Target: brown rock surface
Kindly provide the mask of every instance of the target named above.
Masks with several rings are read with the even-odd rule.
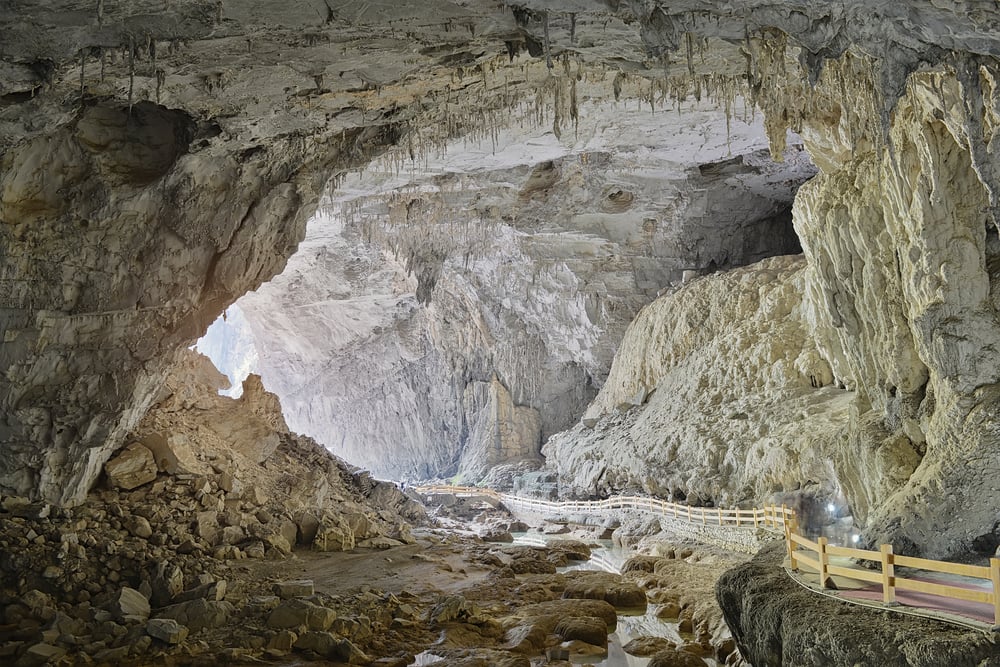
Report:
[[[132,443],[105,464],[105,472],[111,485],[126,490],[134,489],[155,479],[157,474],[157,466],[152,452],[146,447],[138,443]]]

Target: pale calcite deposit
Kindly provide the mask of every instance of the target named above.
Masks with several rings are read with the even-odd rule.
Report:
[[[771,81],[799,93],[771,103],[791,105],[781,113],[799,130],[822,172],[799,190],[793,214],[806,261],[794,277],[763,274],[773,261],[746,271],[706,279],[656,303],[640,315],[621,346],[609,381],[587,413],[587,424],[551,440],[543,451],[569,487],[581,492],[607,491],[627,483],[653,491],[674,490],[719,502],[761,499],[794,483],[819,482],[818,492],[844,492],[855,518],[871,542],[891,541],[901,550],[942,557],[974,550],[992,552],[1000,541],[995,500],[1000,469],[996,390],[1000,331],[996,301],[998,231],[991,214],[988,172],[974,154],[991,151],[997,103],[992,70],[982,69],[964,81],[948,68],[913,74],[895,108],[885,137],[877,120],[878,97],[869,93],[874,64],[862,55],[850,54],[827,67],[815,89],[808,90],[784,70]],[[775,292],[774,281],[795,283],[795,299],[762,299],[760,309],[748,308],[760,294]],[[725,308],[697,296],[703,291],[725,300]],[[853,106],[844,104],[844,91],[854,91]]]
[[[852,395],[834,384],[833,374],[811,337],[804,302],[806,263],[801,257],[778,257],[747,267],[698,279],[644,308],[626,332],[605,386],[579,426],[550,439],[543,449],[548,465],[558,469],[563,487],[582,494],[607,493],[618,488],[637,488],[660,495],[731,505],[794,489],[798,482],[811,481],[831,489],[837,484],[827,457],[841,446]]]
[[[486,406],[472,421],[466,455],[459,470],[462,479],[481,479],[496,464],[538,458],[541,439],[541,417],[536,409],[515,405],[510,394],[498,379],[494,378],[488,383],[475,383],[468,386],[465,393],[481,394],[486,393],[486,397],[473,399],[466,402]]]

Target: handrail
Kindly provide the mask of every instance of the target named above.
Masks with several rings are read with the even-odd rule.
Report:
[[[808,565],[817,571],[820,589],[828,588],[829,576],[838,576],[864,582],[881,584],[884,605],[897,606],[896,589],[912,591],[958,600],[992,604],[994,611],[994,631],[1000,630],[1000,558],[990,558],[990,566],[977,566],[905,556],[894,554],[892,544],[882,544],[877,551],[830,545],[824,536],[814,541],[799,535],[795,511],[787,506],[766,505],[762,508],[736,509],[694,507],[645,496],[619,495],[596,501],[550,501],[499,493],[489,488],[432,485],[417,487],[418,492],[487,496],[508,505],[536,510],[559,511],[582,511],[632,509],[657,513],[694,524],[727,526],[764,528],[784,532],[790,570],[799,571],[799,564]],[[897,575],[896,566],[938,573],[957,575],[990,582],[990,590],[972,589]],[[879,563],[879,570],[860,570],[829,563],[831,555]]]
[[[912,591],[952,599],[993,605],[993,630],[1000,630],[1000,558],[990,558],[990,566],[976,566],[893,554],[892,544],[884,544],[876,551],[828,545],[826,538],[821,537],[814,541],[804,538],[793,529],[785,530],[790,568],[799,572],[799,564],[806,564],[817,571],[819,587],[823,589],[829,588],[829,577],[834,575],[863,582],[880,584],[883,592],[883,603],[890,606],[897,605],[896,590]],[[929,572],[956,575],[988,582],[991,589],[974,588],[924,581],[914,576],[902,576],[895,571],[897,566]],[[830,564],[830,556],[839,556],[879,563],[879,570],[861,570]],[[803,555],[805,553],[816,554],[815,558]]]
[[[596,501],[550,501],[500,493],[488,488],[462,486],[428,485],[415,488],[421,493],[446,493],[462,496],[483,496],[495,499],[509,505],[536,510],[541,509],[550,511],[575,512],[616,509],[632,509],[651,512],[704,525],[750,527],[782,531],[785,525],[794,521],[795,511],[785,506],[767,505],[761,508],[745,509],[736,508],[696,507],[674,503],[649,496],[619,495]]]

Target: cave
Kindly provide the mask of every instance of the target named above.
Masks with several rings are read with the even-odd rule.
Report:
[[[672,665],[682,647],[718,664],[991,664],[1000,658],[988,636],[1000,621],[997,485],[1000,479],[999,181],[995,140],[1000,127],[1000,11],[994,2],[757,3],[572,0],[376,2],[238,0],[11,0],[0,4],[0,596],[0,661],[18,665],[320,660],[351,664],[555,665],[603,643],[608,667],[627,653]],[[883,611],[844,616],[835,602],[799,588],[781,566],[788,534],[737,541],[738,558],[690,527],[660,540],[667,502],[688,517],[751,512],[753,529],[770,528],[777,507],[815,544],[887,551],[901,563],[944,562],[994,579],[977,601],[998,609],[984,636],[968,637],[937,617],[913,620]],[[594,619],[621,620],[635,597],[678,608],[681,635],[607,644]],[[612,502],[662,508],[663,520],[563,514],[534,527],[518,512],[534,503]],[[555,570],[589,558],[601,538],[632,554],[614,577]],[[900,623],[921,639],[893,640]]]

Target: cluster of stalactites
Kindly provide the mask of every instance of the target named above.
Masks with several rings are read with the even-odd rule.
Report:
[[[772,157],[779,161],[786,148],[786,130],[801,132],[803,125],[811,119],[836,119],[846,130],[856,153],[866,152],[884,146],[886,132],[882,123],[882,112],[885,102],[879,83],[876,63],[869,57],[848,51],[839,59],[826,61],[815,85],[810,84],[810,74],[800,63],[785,34],[775,29],[769,29],[746,39],[747,75],[751,105],[763,111]]]

